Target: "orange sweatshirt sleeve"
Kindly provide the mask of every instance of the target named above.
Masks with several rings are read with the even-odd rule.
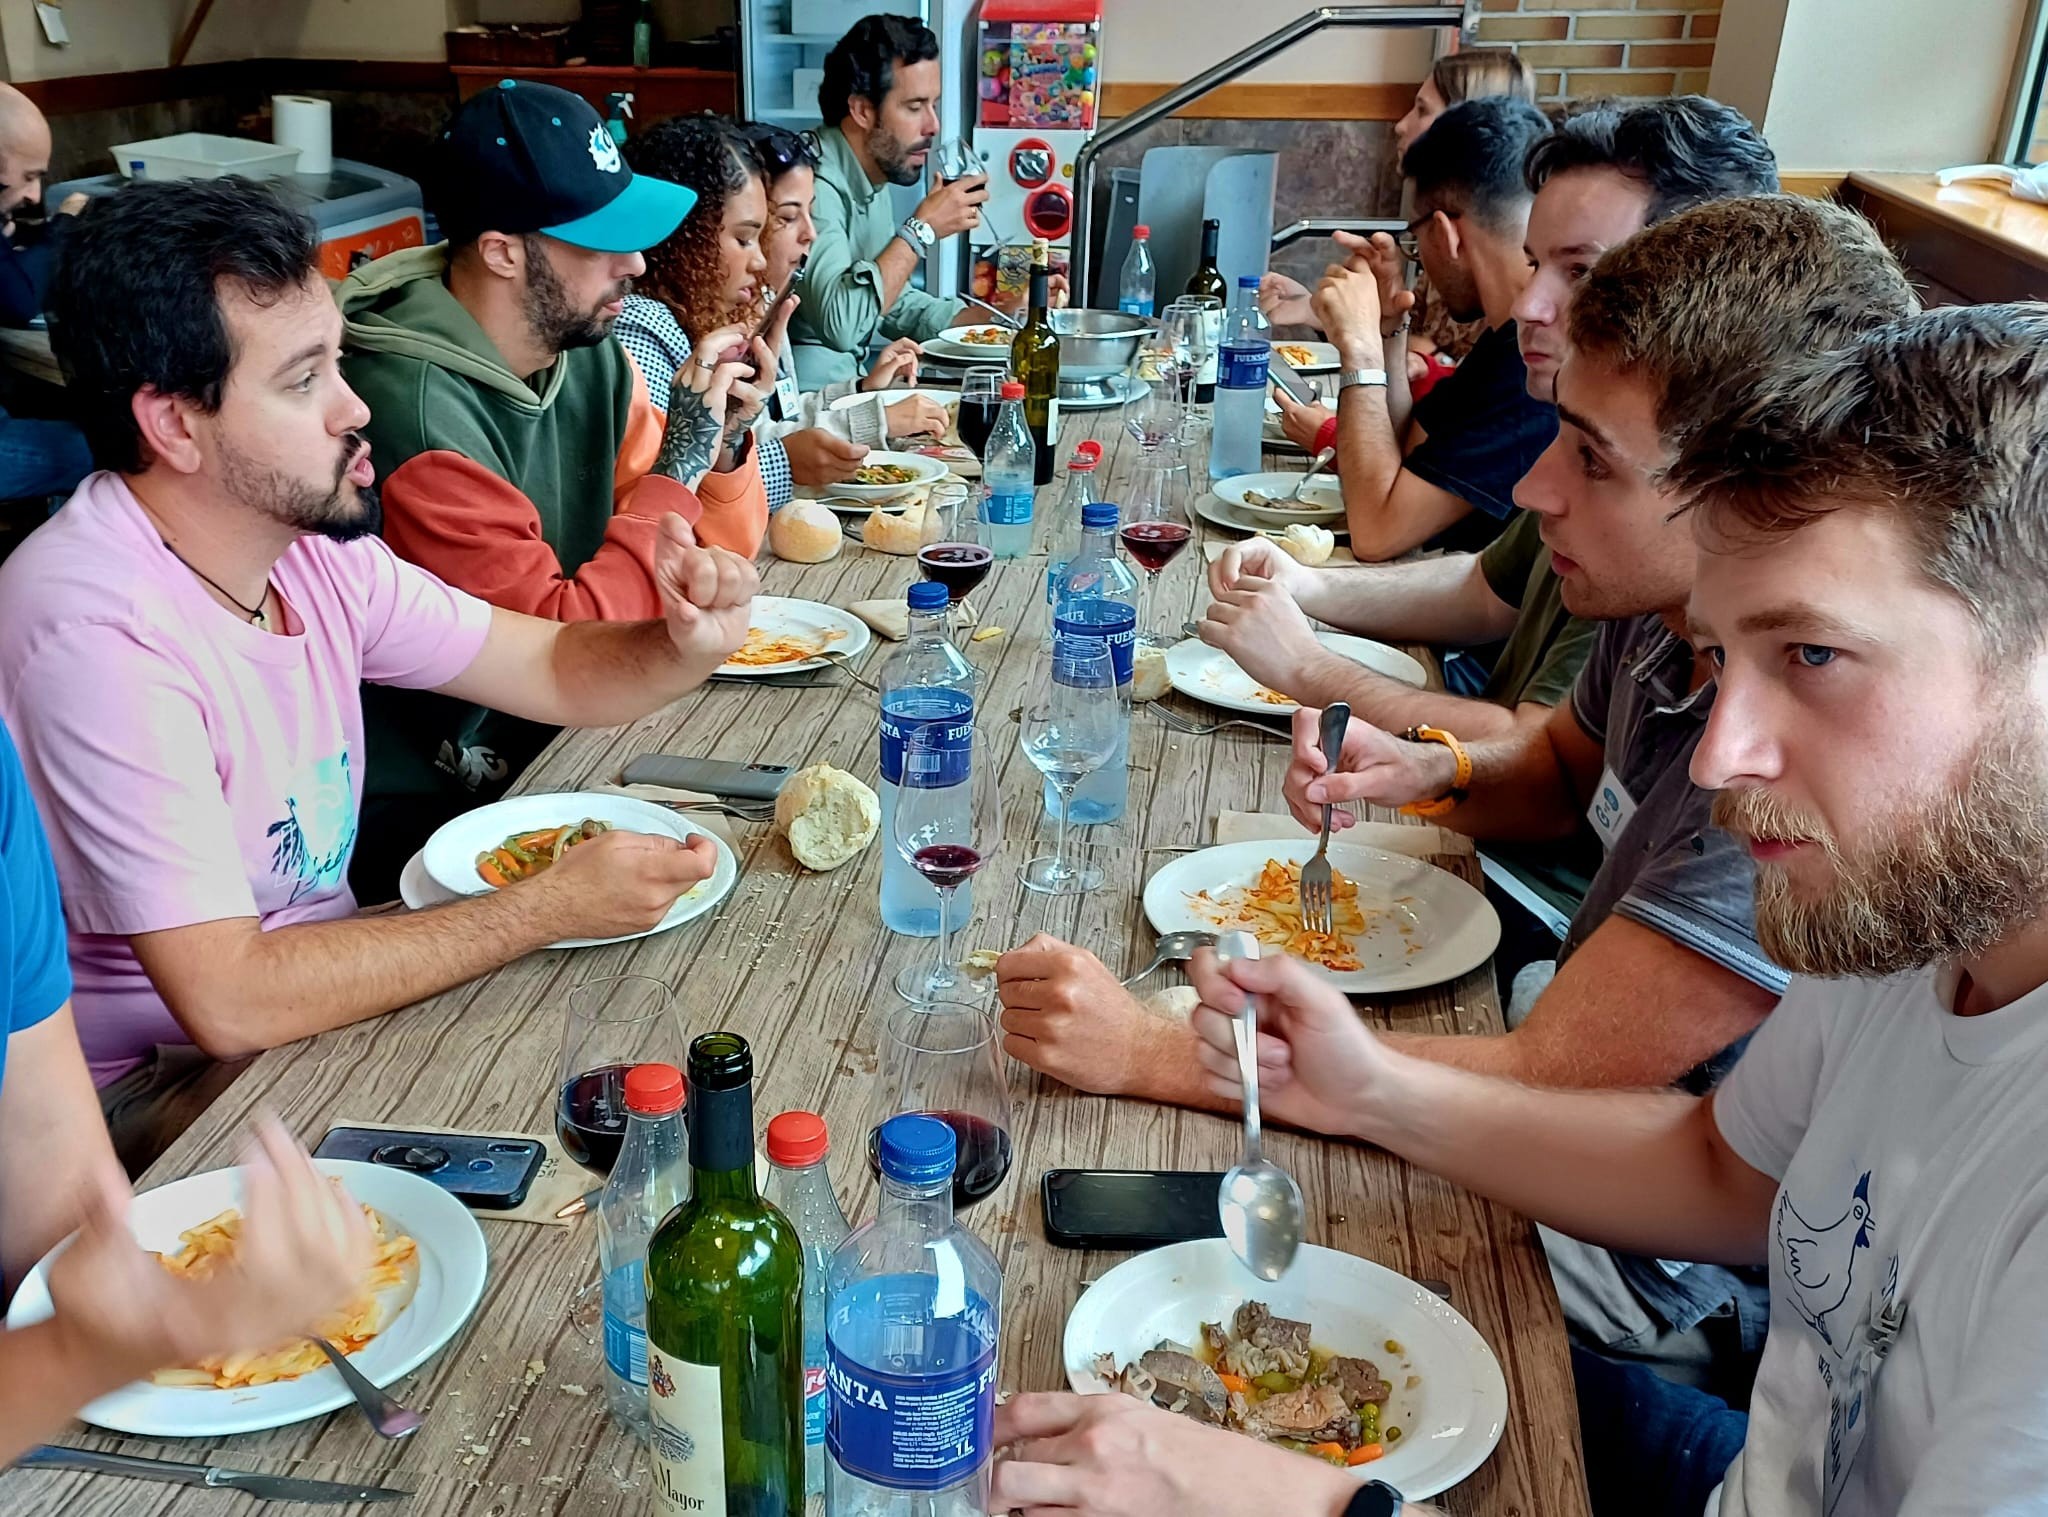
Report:
[[[699,544],[722,547],[749,559],[756,556],[764,539],[769,515],[766,490],[753,449],[744,465],[727,473],[707,472],[694,491],[667,476],[648,473],[658,454],[666,418],[648,399],[645,384],[636,377],[635,395],[615,470],[614,494],[621,507],[647,508],[653,501],[668,501],[681,494],[701,506],[701,516],[688,516]]]
[[[382,488],[385,540],[398,555],[497,606],[560,622],[651,619],[663,615],[653,567],[659,520],[673,511],[692,523],[701,512],[694,495],[675,481],[660,479],[671,491],[640,491],[619,506],[596,553],[573,576],[565,574],[554,552],[542,537],[539,515],[526,495],[489,469],[462,454],[443,450],[416,455],[387,477]]]

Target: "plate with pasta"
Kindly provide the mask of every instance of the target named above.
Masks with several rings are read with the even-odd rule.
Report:
[[[406,1171],[353,1161],[315,1160],[314,1165],[364,1210],[373,1232],[373,1256],[355,1298],[318,1326],[362,1374],[382,1388],[412,1372],[447,1344],[477,1308],[487,1276],[487,1251],[480,1227],[465,1207],[433,1182]],[[96,1400],[78,1415],[93,1426],[143,1437],[216,1437],[291,1425],[351,1405],[350,1393],[317,1348],[302,1339],[231,1359],[217,1357],[164,1369]],[[139,1244],[173,1275],[200,1277],[231,1262],[240,1239],[242,1170],[222,1169],[180,1179],[136,1196],[128,1223]],[[26,1277],[7,1315],[12,1330],[49,1316],[48,1269],[62,1243]]]
[[[1226,653],[1195,638],[1184,639],[1165,654],[1167,678],[1172,688],[1208,704],[1260,717],[1281,718],[1290,717],[1300,704],[1284,693],[1265,687],[1247,673]],[[1332,632],[1318,632],[1318,639],[1326,648],[1384,675],[1419,688],[1427,682],[1427,672],[1419,661],[1399,649],[1368,639]]]
[[[715,672],[722,677],[763,677],[824,667],[831,657],[855,657],[866,650],[873,638],[867,625],[849,612],[818,602],[757,594],[753,600],[749,630],[744,641]]]
[[[1300,918],[1299,891],[1300,868],[1315,853],[1316,839],[1254,840],[1213,847],[1175,858],[1160,868],[1146,884],[1142,900],[1148,919],[1159,932],[1249,930],[1265,948],[1303,959],[1347,994],[1373,994],[1421,988],[1449,981],[1485,964],[1499,942],[1499,917],[1478,889],[1446,871],[1416,858],[1343,841],[1341,834],[1331,841],[1328,855],[1333,871],[1333,932],[1310,932]]]

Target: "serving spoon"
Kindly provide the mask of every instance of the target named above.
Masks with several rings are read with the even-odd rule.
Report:
[[[1256,996],[1247,996],[1243,1010],[1231,1021],[1244,1097],[1245,1144],[1242,1161],[1225,1174],[1219,1191],[1219,1213],[1226,1240],[1235,1256],[1260,1280],[1278,1281],[1292,1264],[1305,1232],[1305,1204],[1297,1183],[1288,1171],[1262,1156],[1258,1088]],[[1215,949],[1220,963],[1260,957],[1258,940],[1249,932],[1235,930],[1222,933]]]

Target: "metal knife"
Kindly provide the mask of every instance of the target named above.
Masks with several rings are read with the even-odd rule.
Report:
[[[43,1445],[22,1456],[17,1467],[94,1472],[243,1492],[257,1499],[329,1504],[380,1502],[402,1499],[413,1493],[396,1489],[276,1476],[220,1467]]]

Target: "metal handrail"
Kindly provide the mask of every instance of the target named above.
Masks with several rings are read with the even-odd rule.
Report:
[[[1465,0],[1460,4],[1400,6],[1388,5],[1329,5],[1308,11],[1273,33],[1201,73],[1094,135],[1079,149],[1074,162],[1074,208],[1070,255],[1071,284],[1085,302],[1090,261],[1089,244],[1096,159],[1103,150],[1168,116],[1306,38],[1330,27],[1385,29],[1452,27],[1471,34],[1478,0]]]
[[[1383,231],[1393,235],[1407,231],[1407,223],[1399,218],[1336,217],[1304,217],[1276,230],[1271,237],[1270,247],[1276,251],[1305,236],[1318,233],[1351,232],[1367,235]]]

